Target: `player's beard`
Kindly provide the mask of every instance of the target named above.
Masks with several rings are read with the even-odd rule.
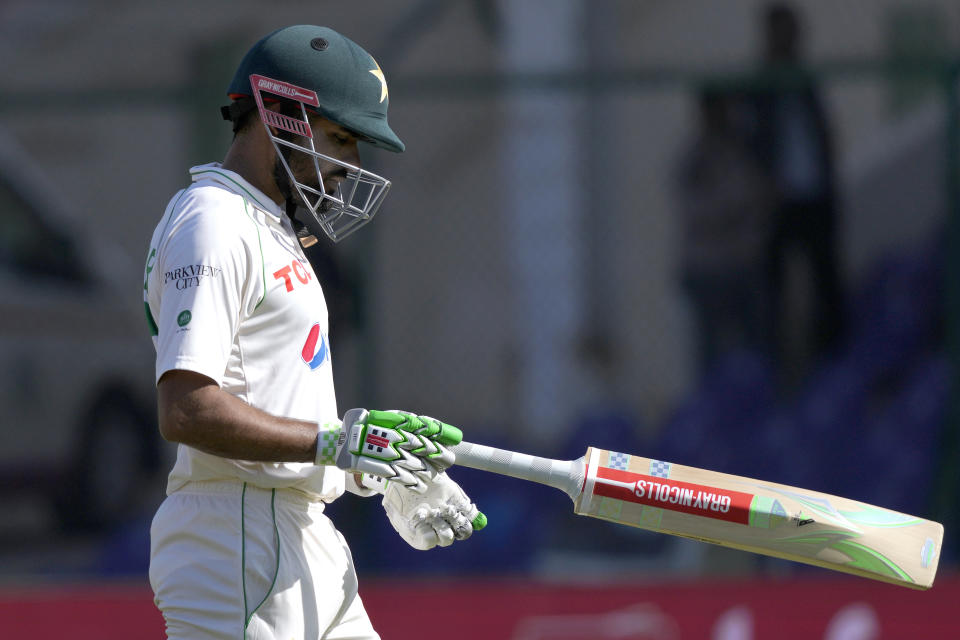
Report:
[[[323,181],[323,186],[321,189],[321,175],[317,175],[312,169],[312,164],[308,165],[307,177],[301,177],[293,174],[292,157],[287,157],[287,163],[292,167],[289,174],[282,160],[278,157],[275,161],[273,169],[273,177],[285,201],[297,207],[309,207],[301,195],[294,182],[328,194],[336,194],[340,181],[346,178],[346,171],[340,168],[334,168]],[[317,211],[318,215],[326,213],[336,204],[328,198],[321,198]]]
[[[326,236],[326,232],[316,219],[315,215],[294,184],[294,180],[315,189],[319,189],[321,175],[312,174],[316,177],[311,182],[290,175],[281,159],[277,156],[273,169],[273,176],[281,195],[285,201],[285,210],[292,223],[296,235],[304,248],[312,246],[322,237]],[[317,206],[316,216],[322,216],[329,212],[335,204],[331,199],[321,198]],[[325,186],[324,193],[330,193],[330,187]],[[292,154],[288,154],[287,161],[290,164]],[[332,188],[337,189],[335,180]]]
[[[317,239],[324,235],[336,242],[367,222],[377,210],[390,185],[389,181],[351,165],[321,154],[273,141],[277,152],[272,170],[274,181],[286,204],[285,208],[294,225],[302,244],[307,247],[305,235],[312,234]],[[310,234],[303,231],[304,225],[309,229]]]

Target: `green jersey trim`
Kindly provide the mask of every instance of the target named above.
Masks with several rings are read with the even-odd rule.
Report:
[[[261,261],[261,276],[262,280],[263,294],[253,309],[256,310],[264,301],[267,289],[265,273],[265,261],[261,238],[258,224],[256,220],[250,212],[249,207],[247,202],[245,202],[245,212],[252,222],[257,233],[258,243],[260,251]]]
[[[276,544],[276,550],[275,569],[271,584],[266,594],[253,610],[248,610],[248,604],[246,586],[245,521],[245,496],[247,485],[245,481],[242,486],[241,499],[241,566],[242,573],[241,577],[244,605],[244,637],[246,637],[246,631],[252,618],[273,592],[279,575],[280,555],[280,540],[276,517],[275,501],[276,495],[276,489],[271,489],[271,508],[272,522]]]
[[[245,194],[249,199],[254,201],[260,208],[269,211],[270,207],[262,202],[255,196],[243,185],[232,178],[224,172],[216,169],[207,168],[194,172],[190,174],[196,176],[211,173],[216,175],[223,179],[228,181],[234,185]]]
[[[144,301],[144,306],[146,319],[151,337],[155,337],[159,335],[159,330],[151,311],[149,306],[149,302]]]
[[[154,262],[151,262],[155,257],[157,253],[157,247],[151,247],[145,265],[144,283],[143,287],[145,299],[144,300],[144,305],[147,325],[151,336],[158,336],[159,332],[158,327],[149,306],[149,302],[146,298],[148,291],[148,284],[150,273],[152,272]],[[173,202],[164,213],[165,223],[159,238],[165,237],[167,228],[172,217],[172,213],[176,208],[185,193],[188,189],[183,189],[177,195]]]

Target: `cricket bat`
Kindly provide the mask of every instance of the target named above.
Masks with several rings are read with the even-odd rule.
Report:
[[[566,461],[538,457],[466,442],[451,447],[459,465],[541,483],[564,491],[573,499],[575,513],[619,523],[812,565],[921,590],[929,589],[934,582],[943,536],[942,524],[824,493],[590,447],[582,459]]]

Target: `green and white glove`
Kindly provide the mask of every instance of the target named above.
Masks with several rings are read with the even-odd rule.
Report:
[[[314,462],[319,465],[334,465],[348,472],[368,474],[384,478],[418,493],[426,491],[428,481],[454,463],[455,455],[446,447],[458,443],[463,439],[460,430],[432,418],[401,411],[376,411],[357,408],[346,412],[341,424],[318,424],[317,454]]]
[[[384,494],[382,503],[389,520],[394,528],[408,544],[419,550],[428,550],[436,546],[447,547],[457,540],[464,540],[487,525],[486,516],[472,503],[460,486],[445,473],[439,473],[428,482],[426,492],[417,493],[395,482],[366,475],[362,476],[362,485]]]

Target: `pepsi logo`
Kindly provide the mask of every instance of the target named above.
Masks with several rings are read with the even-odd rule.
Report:
[[[303,361],[309,366],[311,370],[315,370],[324,364],[329,358],[329,350],[326,337],[321,331],[320,324],[315,322],[310,331],[302,348],[301,356]]]

